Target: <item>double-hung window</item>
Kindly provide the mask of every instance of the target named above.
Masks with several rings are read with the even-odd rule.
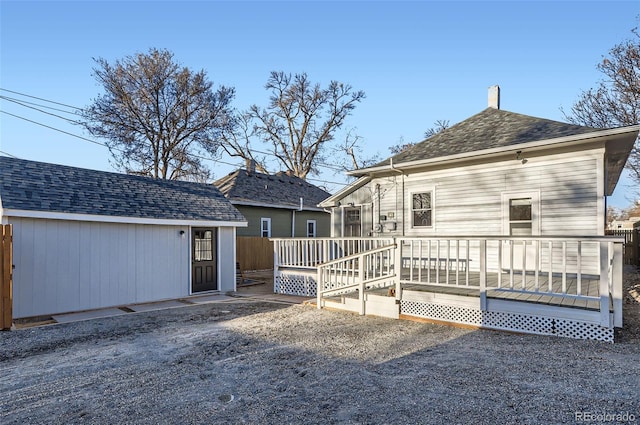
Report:
[[[411,203],[412,227],[417,228],[433,227],[433,191],[426,191],[424,192],[412,193]]]

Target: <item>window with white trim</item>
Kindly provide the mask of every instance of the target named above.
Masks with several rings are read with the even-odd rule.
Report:
[[[514,198],[509,200],[509,236],[531,236],[533,232],[532,198]]]
[[[307,237],[316,237],[316,220],[307,220],[307,231],[306,233]]]
[[[271,237],[271,218],[261,218],[261,236],[264,237]]]
[[[413,193],[411,201],[412,227],[433,227],[433,191],[426,191],[424,192]]]

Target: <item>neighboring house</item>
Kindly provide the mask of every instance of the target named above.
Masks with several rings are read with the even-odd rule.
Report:
[[[330,196],[328,192],[296,176],[282,172],[272,175],[256,172],[254,167],[250,163],[246,169],[239,169],[214,182],[227,199],[247,218],[248,224],[246,228],[238,229],[237,236],[286,237],[325,237],[330,235],[330,214],[317,205],[322,201]]]
[[[608,230],[632,230],[635,224],[636,227],[640,227],[640,217],[630,217],[626,220],[613,220],[609,225]]]
[[[166,180],[84,169],[4,157],[0,157],[0,219],[2,224],[13,224],[13,255],[15,267],[13,278],[13,312],[15,318],[37,316],[184,297],[208,291],[235,291],[235,244],[236,228],[246,226],[245,217],[212,185]]]
[[[508,236],[537,235],[589,236],[605,234],[605,197],[612,194],[638,133],[638,126],[602,130],[564,123],[500,110],[496,101],[487,109],[374,166],[349,172],[359,179],[319,205],[332,211],[333,236],[387,236],[500,235]]]

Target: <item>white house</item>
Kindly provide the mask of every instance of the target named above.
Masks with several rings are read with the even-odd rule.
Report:
[[[393,317],[406,315],[500,329],[612,340],[614,327],[622,326],[622,241],[605,237],[606,197],[612,194],[640,129],[640,125],[605,130],[580,126],[499,110],[499,88],[491,87],[488,108],[380,163],[348,173],[358,180],[319,204],[332,212],[332,239],[320,241],[275,240],[277,263],[274,272],[276,291],[318,296],[318,307],[328,306]],[[375,288],[391,287],[386,300]]]
[[[235,291],[235,228],[246,226],[246,220],[213,185],[164,180],[84,169],[5,157],[0,157],[0,221],[13,226],[13,255],[15,267],[13,277],[13,317],[18,318],[45,315],[176,298],[209,291]]]

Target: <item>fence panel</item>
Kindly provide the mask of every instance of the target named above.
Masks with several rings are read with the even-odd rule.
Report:
[[[605,231],[607,235],[624,237],[625,241],[623,249],[624,260],[624,264],[629,265],[636,265],[640,266],[640,223],[636,223],[636,227],[633,229],[614,229]]]
[[[268,270],[274,268],[274,250],[273,243],[267,238],[262,237],[238,236],[236,239],[236,260],[240,265],[241,271],[258,270]]]
[[[0,329],[7,330],[11,328],[12,324],[12,316],[13,298],[12,287],[12,266],[13,262],[12,255],[12,229],[11,225],[0,225],[1,232],[0,243]]]

